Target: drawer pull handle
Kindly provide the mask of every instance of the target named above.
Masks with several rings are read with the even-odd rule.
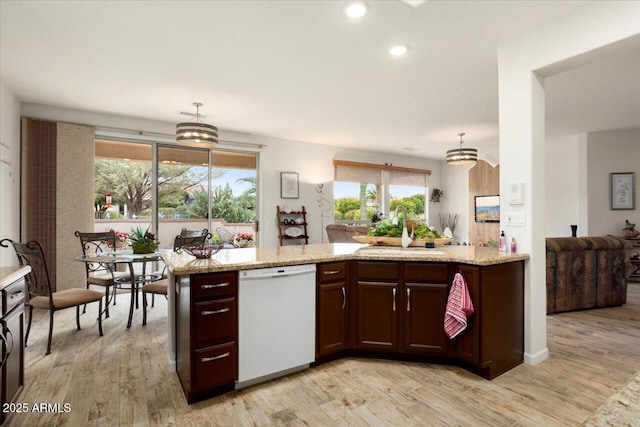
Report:
[[[20,291],[15,293],[10,296],[10,299],[14,299],[18,297],[22,298],[24,293],[22,290]]]
[[[392,311],[396,311],[396,290],[394,287],[392,290],[393,303],[392,307]]]
[[[342,310],[344,310],[346,305],[346,293],[344,285],[343,287],[341,287],[343,299],[342,308]]]
[[[228,307],[226,308],[215,310],[205,310],[200,313],[204,316],[218,314],[229,312],[230,309]]]
[[[407,311],[410,311],[410,305],[411,289],[408,288],[406,289],[407,293]]]
[[[327,275],[331,275],[338,274],[342,272],[342,270],[327,270],[323,272],[325,273],[323,274]]]
[[[201,359],[202,362],[204,363],[213,361],[225,358],[230,356],[230,352],[227,352],[220,355],[211,357],[206,357]]]
[[[226,287],[230,285],[230,282],[222,282],[224,283],[214,284],[209,284],[201,285],[201,289],[210,289],[215,288]]]

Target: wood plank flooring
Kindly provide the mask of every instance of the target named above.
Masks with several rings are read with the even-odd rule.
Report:
[[[73,309],[56,313],[52,353],[45,357],[48,318],[43,311],[37,310],[26,355],[26,385],[18,400],[31,407],[37,403],[69,403],[70,412],[19,413],[10,415],[7,426],[246,426],[250,425],[331,426],[567,426],[580,425],[602,404],[640,370],[640,283],[629,283],[628,303],[622,307],[558,314],[547,317],[550,358],[537,366],[521,365],[490,382],[456,367],[403,362],[348,358],[321,365],[305,371],[191,405],[187,405],[176,374],[167,371],[166,300],[157,297],[155,308],[150,309],[147,327],[141,327],[142,310],[136,310],[132,328],[127,331],[128,300],[125,295],[118,296],[118,303],[111,311],[112,316],[103,322],[105,337],[98,337],[95,306],[82,317],[83,331],[76,331]]]

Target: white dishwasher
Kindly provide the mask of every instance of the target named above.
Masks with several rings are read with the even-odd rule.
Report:
[[[238,351],[239,367],[237,389],[306,368],[315,360],[315,309],[316,305],[315,264],[310,264],[239,271],[238,295],[239,347]]]

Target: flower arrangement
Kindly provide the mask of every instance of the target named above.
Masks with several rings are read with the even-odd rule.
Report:
[[[236,243],[239,247],[250,247],[254,246],[254,238],[253,234],[249,233],[238,233],[235,239]]]
[[[156,250],[158,246],[158,242],[156,242],[154,234],[149,232],[149,228],[143,232],[139,225],[138,227],[129,234],[128,238],[131,242],[131,246],[134,254],[141,254],[152,253]]]
[[[114,230],[116,237],[117,238],[120,245],[120,248],[124,249],[126,246],[129,236],[126,232],[118,231]]]

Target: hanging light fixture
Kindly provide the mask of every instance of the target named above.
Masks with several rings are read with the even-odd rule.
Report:
[[[473,164],[477,162],[477,149],[471,148],[462,148],[463,141],[462,138],[466,133],[459,133],[460,139],[460,144],[459,148],[448,150],[446,154],[446,160],[448,164],[453,165],[464,165]]]
[[[215,147],[218,143],[218,131],[217,127],[201,122],[201,116],[199,113],[199,109],[203,104],[195,101],[193,104],[196,108],[196,112],[193,117],[196,121],[179,123],[176,126],[176,140],[179,145],[195,147],[201,147],[206,148]]]

